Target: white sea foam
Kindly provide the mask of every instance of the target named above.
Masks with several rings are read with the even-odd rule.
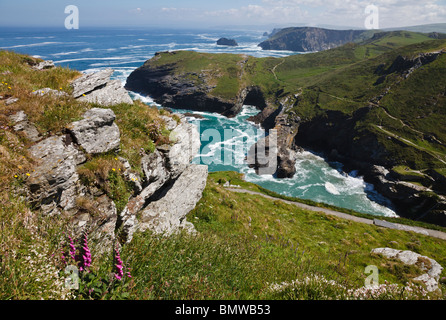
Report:
[[[5,49],[19,48],[30,47],[45,46],[58,44],[62,44],[62,42],[39,42],[41,43],[37,43],[27,44],[17,45],[6,47],[0,47],[0,48]]]
[[[54,63],[62,63],[79,61],[100,60],[111,60],[109,61],[118,60],[125,60],[130,59],[133,57],[125,56],[117,56],[113,57],[87,57],[79,58],[69,59],[54,61]]]

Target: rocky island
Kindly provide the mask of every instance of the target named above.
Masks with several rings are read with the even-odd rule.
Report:
[[[230,46],[238,46],[238,44],[234,39],[230,39],[226,38],[223,37],[223,38],[218,39],[216,43],[217,45]]]

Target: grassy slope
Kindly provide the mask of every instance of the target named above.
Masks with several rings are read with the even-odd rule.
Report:
[[[200,234],[190,237],[182,234],[165,238],[152,237],[148,234],[139,234],[126,249],[126,256],[133,269],[133,276],[141,280],[133,289],[132,296],[139,298],[188,299],[314,299],[345,298],[347,294],[343,289],[334,289],[326,284],[317,281],[294,292],[274,293],[268,290],[272,283],[281,283],[317,275],[351,288],[361,288],[367,275],[363,272],[366,266],[375,264],[378,268],[380,285],[386,282],[403,284],[421,272],[417,267],[410,267],[370,254],[371,249],[379,247],[391,247],[403,250],[411,250],[435,259],[445,265],[445,241],[411,233],[375,227],[300,209],[285,203],[252,195],[230,192],[221,185],[228,178],[233,184],[240,183],[246,188],[257,186],[242,181],[238,173],[220,172],[210,174],[202,199],[188,216],[188,220],[194,223]],[[389,299],[399,299],[399,295],[388,295]]]

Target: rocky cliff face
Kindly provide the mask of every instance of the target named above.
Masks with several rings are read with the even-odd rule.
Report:
[[[243,104],[255,105],[262,111],[250,119],[263,126],[266,130],[275,129],[277,133],[277,159],[272,159],[268,156],[274,151],[270,145],[270,136],[258,141],[248,152],[249,163],[258,173],[273,174],[279,178],[292,177],[295,173],[296,151],[303,147],[322,152],[330,159],[342,162],[348,170],[359,170],[367,182],[374,184],[376,189],[395,203],[400,215],[414,219],[419,219],[446,226],[446,200],[436,194],[442,178],[437,178],[435,173],[424,173],[426,177],[434,182],[433,188],[421,186],[375,169],[380,167],[390,169],[400,163],[394,159],[395,153],[384,144],[375,133],[357,125],[373,119],[374,108],[379,108],[379,101],[389,90],[385,87],[383,92],[369,101],[364,101],[364,106],[357,109],[351,114],[339,110],[323,109],[317,104],[312,106],[319,111],[302,120],[294,111],[298,112],[301,103],[308,103],[302,92],[284,94],[279,86],[277,93],[266,98],[260,87],[256,86],[242,87],[233,99],[220,100],[218,105],[213,103],[217,98],[213,97],[209,85],[210,81],[195,82],[190,79],[196,76],[200,79],[201,74],[178,73],[178,66],[173,64],[152,63],[159,58],[155,57],[152,61],[148,61],[131,75],[127,82],[127,88],[155,97],[157,102],[179,108],[216,112],[230,116],[235,115]],[[385,79],[390,74],[400,82],[406,79],[417,70],[437,59],[442,51],[423,54],[408,58],[400,56],[375,70],[375,75]],[[389,136],[388,139],[402,147],[401,142]],[[259,149],[267,151],[259,153]]]
[[[17,131],[27,130],[37,143],[30,147],[30,154],[36,160],[36,165],[27,182],[28,193],[27,197],[30,204],[45,215],[64,215],[70,219],[74,235],[78,235],[87,228],[92,238],[99,239],[102,247],[107,250],[118,236],[121,241],[130,241],[135,231],[149,229],[157,233],[170,233],[183,228],[193,232],[194,226],[185,220],[186,214],[193,209],[199,199],[206,184],[207,174],[207,166],[189,164],[199,148],[200,144],[196,127],[188,123],[182,115],[177,115],[179,122],[166,115],[162,116],[167,128],[171,130],[170,145],[162,145],[152,153],[144,154],[141,161],[141,171],[143,175],[137,182],[126,158],[118,157],[124,168],[123,176],[134,183],[134,192],[123,212],[118,212],[115,203],[105,193],[94,186],[83,183],[78,172],[79,167],[94,155],[117,152],[121,144],[119,127],[115,123],[116,117],[112,109],[94,108],[84,113],[82,119],[69,124],[61,134],[45,138],[34,135],[33,124],[29,122],[24,112],[19,112],[10,118],[16,122]],[[75,95],[81,98],[98,96],[96,91],[108,90],[110,70],[80,78],[73,83]],[[128,93],[122,88],[107,97],[107,102],[114,104],[127,101]]]
[[[365,32],[362,30],[334,30],[311,27],[298,27],[296,28],[288,28],[282,29],[274,34],[270,39],[266,40],[259,44],[260,47],[265,50],[285,50],[301,52],[321,51],[337,47],[346,43],[354,41]]]
[[[214,86],[208,84],[204,74],[189,73],[185,73],[178,75],[173,72],[174,66],[167,65],[157,66],[148,62],[155,61],[160,57],[160,53],[156,53],[154,58],[148,61],[141,67],[133,71],[127,79],[125,87],[126,89],[146,95],[150,95],[157,103],[174,108],[187,109],[197,111],[208,111],[220,113],[229,117],[234,116],[239,112],[242,107],[242,97],[233,97],[226,99],[212,95],[211,92]],[[194,81],[190,79],[198,77],[204,81]],[[162,54],[176,55],[175,51]]]

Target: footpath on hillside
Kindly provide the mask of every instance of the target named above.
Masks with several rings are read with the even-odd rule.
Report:
[[[233,192],[244,193],[261,196],[269,199],[281,201],[288,204],[294,205],[305,210],[313,211],[335,216],[357,222],[371,225],[375,225],[381,227],[414,232],[441,239],[446,241],[446,233],[441,231],[435,230],[419,227],[403,225],[404,224],[392,223],[377,219],[370,219],[359,217],[329,209],[309,205],[302,203],[287,200],[271,196],[257,192],[241,188],[237,188],[227,187],[226,189]]]

